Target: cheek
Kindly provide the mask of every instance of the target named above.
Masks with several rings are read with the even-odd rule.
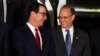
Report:
[[[43,18],[38,18],[38,21],[41,25],[45,20]]]
[[[64,27],[68,27],[70,25],[70,21],[68,20],[63,20],[62,22],[61,20],[61,25]]]
[[[43,22],[46,20],[43,16],[39,15],[37,17],[38,23],[43,24],[41,23],[45,23]]]
[[[38,15],[37,17],[37,21],[41,21],[41,16]]]
[[[62,20],[64,19],[60,20],[61,25],[62,24],[66,24],[67,22],[67,20]]]

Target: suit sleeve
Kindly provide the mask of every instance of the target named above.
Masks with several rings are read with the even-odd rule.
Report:
[[[23,44],[22,40],[23,42],[23,40],[20,33],[16,31],[14,31],[12,35],[12,45],[11,49],[12,47],[11,53],[12,51],[11,55],[14,56],[25,56],[24,51]]]
[[[50,46],[50,56],[56,56],[54,43],[52,38],[51,37]]]
[[[48,56],[56,56],[54,43],[53,38],[51,33],[53,32],[49,31],[49,41],[50,39],[49,44],[49,52]]]

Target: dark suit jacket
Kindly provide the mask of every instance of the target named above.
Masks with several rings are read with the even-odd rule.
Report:
[[[54,51],[53,52],[54,48],[52,40],[52,37],[50,37],[51,35],[50,36],[49,31],[43,28],[40,28],[40,30],[42,38],[43,46],[41,47],[43,47],[41,52],[37,47],[35,40],[35,36],[34,38],[33,34],[27,25],[24,25],[24,26],[17,28],[12,35],[13,35],[12,38],[12,55],[15,56],[55,56]]]
[[[74,30],[74,34],[72,46],[71,51],[71,56],[90,56],[90,52],[89,41],[87,33],[79,29],[75,28]],[[57,56],[69,56],[67,54],[65,42],[64,41],[62,32],[61,27],[56,27],[58,28],[54,28],[52,34],[53,32],[53,38],[56,50],[56,52]]]
[[[91,46],[92,56],[100,56],[100,27],[99,29],[91,30],[90,33],[90,40]]]
[[[9,55],[8,50],[8,39],[7,32],[8,34],[7,29],[7,28],[6,24],[2,21],[0,19],[0,56],[8,56]]]

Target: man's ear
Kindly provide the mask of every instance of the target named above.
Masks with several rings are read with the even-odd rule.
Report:
[[[75,18],[75,15],[72,15],[72,20],[76,19]]]
[[[31,14],[37,14],[33,11],[31,11]]]
[[[35,16],[37,14],[33,11],[31,11],[30,16]]]

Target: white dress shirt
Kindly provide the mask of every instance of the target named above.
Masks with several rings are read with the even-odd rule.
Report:
[[[35,36],[35,30],[36,28],[29,23],[28,22],[26,23],[28,27],[29,27],[33,34]],[[39,29],[38,31],[40,39],[41,48],[42,50],[42,39]],[[35,38],[36,38],[37,37],[35,37]]]
[[[72,27],[67,30],[69,30],[71,37],[71,44],[73,41],[73,36],[74,30],[73,25]],[[64,42],[66,42],[66,36],[67,32],[65,31],[68,29],[63,28],[62,29],[63,36],[64,38]]]

